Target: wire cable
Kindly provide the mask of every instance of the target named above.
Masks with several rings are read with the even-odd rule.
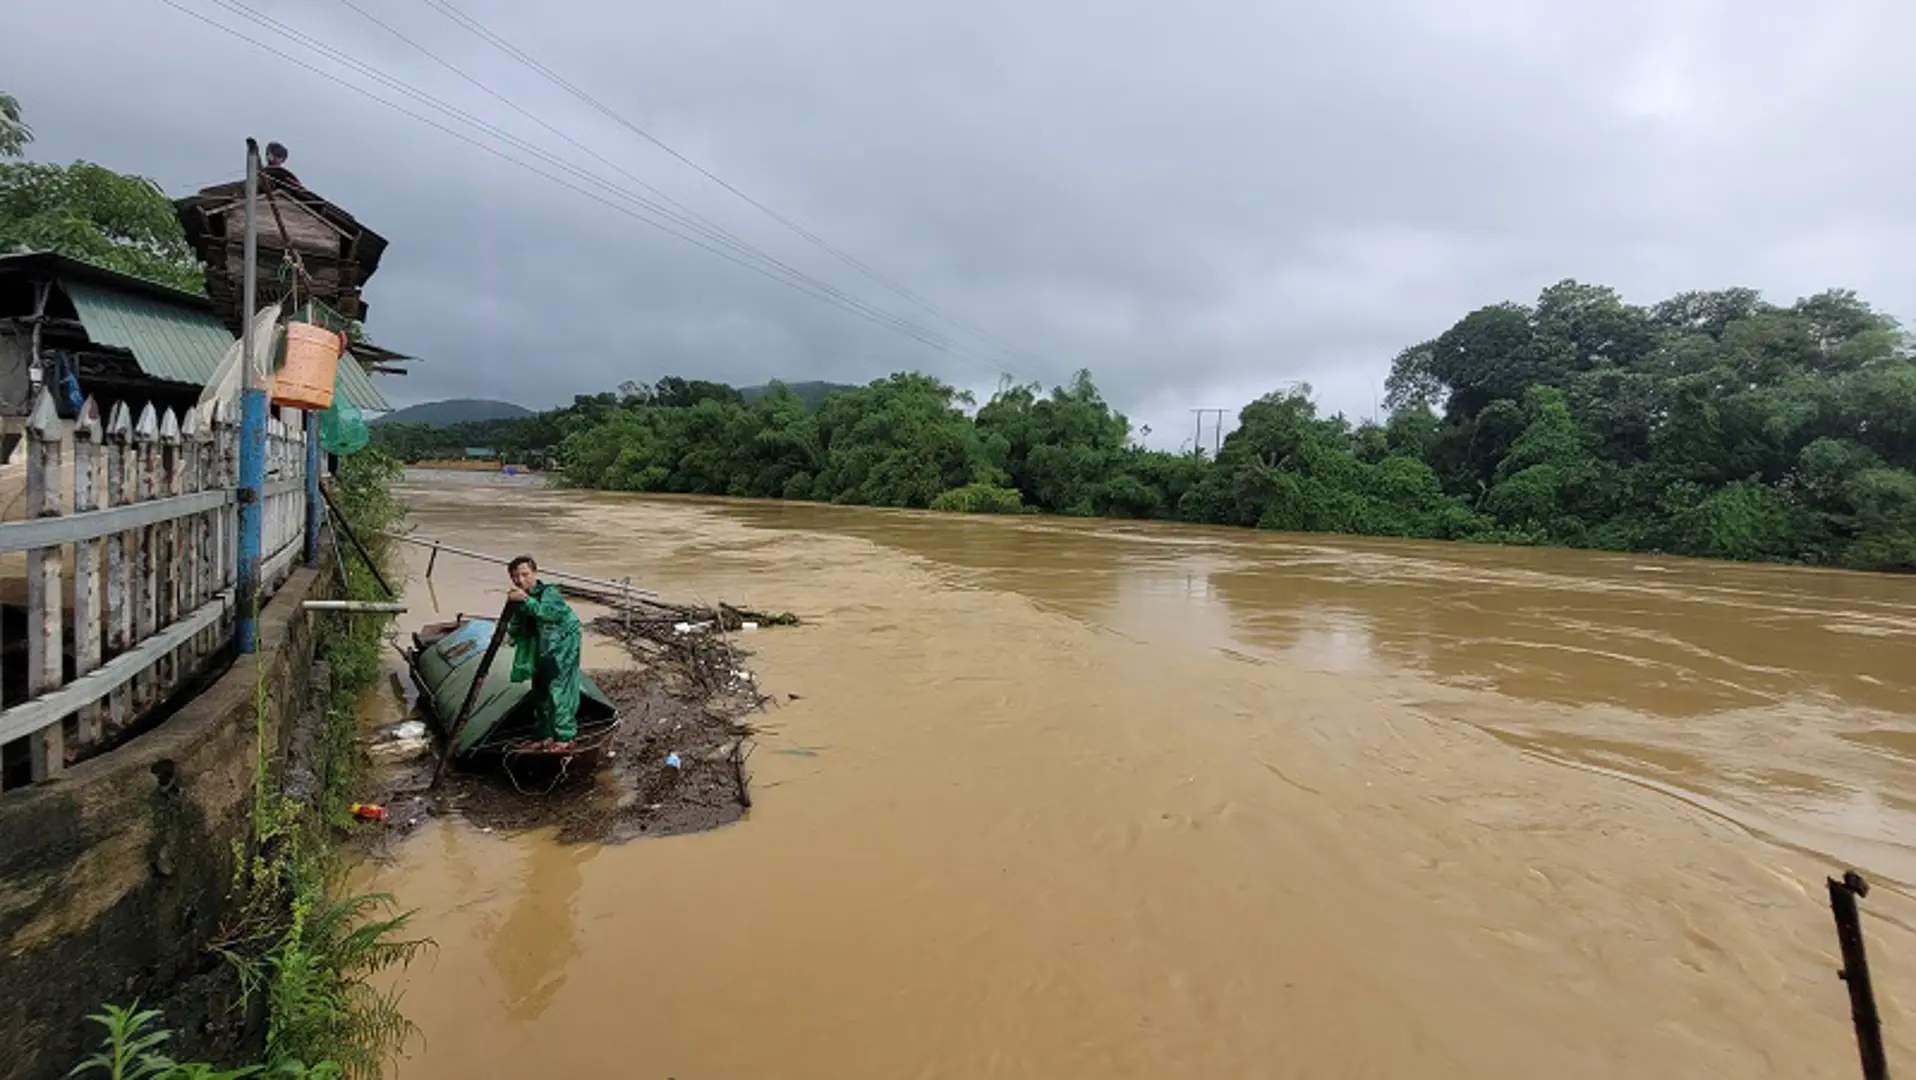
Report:
[[[750,195],[618,113],[446,0],[420,0],[541,75],[580,100],[794,232],[900,296],[917,304],[945,321],[968,331],[1011,356],[1042,366],[1048,366],[1042,359],[1022,349],[1007,344],[971,323],[946,313],[921,296],[849,254]]]
[[[774,281],[951,355],[978,362],[982,359],[957,348],[948,338],[869,304],[836,287],[773,261],[770,268],[745,256],[687,234],[622,203],[566,180],[470,135],[407,108],[333,72],[277,48],[175,0],[161,0],[170,7],[283,60],[336,83],[390,109],[685,242]],[[675,216],[637,195],[382,72],[234,0],[212,0],[224,9],[248,18],[327,55],[410,98],[452,115],[493,137],[633,203],[671,220]]]
[[[685,205],[526,108],[406,34],[353,0],[338,0],[341,4],[466,82],[675,208],[679,213],[666,212],[671,219],[732,248],[748,253],[794,275],[811,277],[763,251]],[[1019,356],[1015,351],[1000,345],[1009,359],[1042,363],[1029,355]],[[823,286],[851,299],[851,295],[822,282]]]
[[[341,4],[366,19],[468,83],[626,178],[683,213],[673,218],[721,242],[762,255],[758,250],[606,157],[535,114],[404,33],[352,0],[338,0]],[[778,262],[766,254],[768,261]]]
[[[684,221],[652,202],[521,139],[476,116],[356,59],[351,55],[255,9],[241,0],[210,0],[219,7],[239,15],[325,55],[369,77],[555,166],[679,224]],[[929,344],[933,344],[965,359],[978,359],[957,350],[945,336],[876,307],[843,290],[790,267],[741,242],[733,241],[747,258],[757,255],[780,271],[836,298],[841,304],[860,309],[872,319]],[[648,221],[669,234],[712,252],[712,247],[694,241],[675,230]]]

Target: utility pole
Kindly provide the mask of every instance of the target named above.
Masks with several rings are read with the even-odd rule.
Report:
[[[257,359],[254,327],[257,299],[257,209],[260,159],[257,142],[250,136],[246,141],[244,212],[242,322],[242,361],[244,373],[239,454],[237,644],[240,654],[257,652],[257,605],[260,586],[264,468],[267,417],[266,374]]]
[[[1196,426],[1193,443],[1194,449],[1201,449],[1201,437],[1203,418],[1206,414],[1214,414],[1216,418],[1214,425],[1214,457],[1221,448],[1221,430],[1223,414],[1228,410],[1218,408],[1191,409],[1196,416]]]

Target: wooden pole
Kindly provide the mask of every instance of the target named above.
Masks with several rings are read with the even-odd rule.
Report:
[[[630,578],[615,580],[598,579],[541,565],[539,569],[540,580],[555,579],[562,585],[568,581],[594,586],[627,598],[635,596],[653,600],[659,599],[661,594],[632,586]],[[511,558],[458,547],[436,539],[395,532],[379,533],[388,539],[432,548],[434,553],[429,559],[429,567],[440,551],[502,566],[509,566]]]
[[[320,464],[319,459],[320,443],[320,417],[318,412],[308,412],[305,417],[303,450],[304,454],[303,472],[305,484],[305,515],[304,557],[307,567],[317,567],[320,555]]]
[[[436,787],[445,767],[453,753],[460,735],[501,644],[507,635],[509,623],[518,601],[508,600],[499,617],[491,640],[471,683],[460,709],[449,729],[444,749],[436,766],[430,787]]]
[[[1870,886],[1852,869],[1842,879],[1828,878],[1827,883],[1832,911],[1837,927],[1843,967],[1838,975],[1847,985],[1863,1074],[1866,1080],[1888,1080],[1889,1072],[1881,1031],[1881,1024],[1874,997],[1856,900],[1866,896]]]
[[[347,524],[323,486],[320,491],[335,530],[344,534],[362,558],[370,571],[389,599],[396,599],[397,595],[381,573],[376,563]]]

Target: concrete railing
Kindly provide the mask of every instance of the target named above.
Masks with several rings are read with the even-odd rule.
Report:
[[[15,588],[10,610],[24,610],[24,622],[0,618],[0,788],[42,781],[106,746],[170,699],[226,650],[233,637],[239,565],[239,424],[215,409],[208,424],[192,409],[183,422],[173,410],[116,403],[106,417],[89,397],[70,423],[59,418],[52,397],[43,390],[26,425],[24,519],[0,523],[0,591],[24,577],[24,605]],[[261,507],[261,604],[284,579],[305,544],[307,441],[302,425],[275,418],[268,422]]]

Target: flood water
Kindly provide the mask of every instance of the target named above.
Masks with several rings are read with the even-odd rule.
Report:
[[[595,848],[484,832],[458,819],[434,820],[359,871],[355,886],[393,892],[439,947],[400,978],[404,1009],[425,1034],[395,1071],[406,1080],[526,1076],[667,1078],[1280,1077],[1854,1077],[1860,1074],[1823,879],[1853,865],[1873,881],[1864,922],[1893,1063],[1916,1068],[1916,580],[1796,569],[1092,521],[972,518],[863,509],[552,492],[498,477],[412,473],[405,492],[422,535],[652,587],[666,596],[797,612],[809,625],[749,636],[758,682],[781,699],[751,760],[756,805],[744,822],[713,833]],[[429,586],[418,551],[403,629],[459,611],[496,613],[507,587],[501,569],[442,554]]]

